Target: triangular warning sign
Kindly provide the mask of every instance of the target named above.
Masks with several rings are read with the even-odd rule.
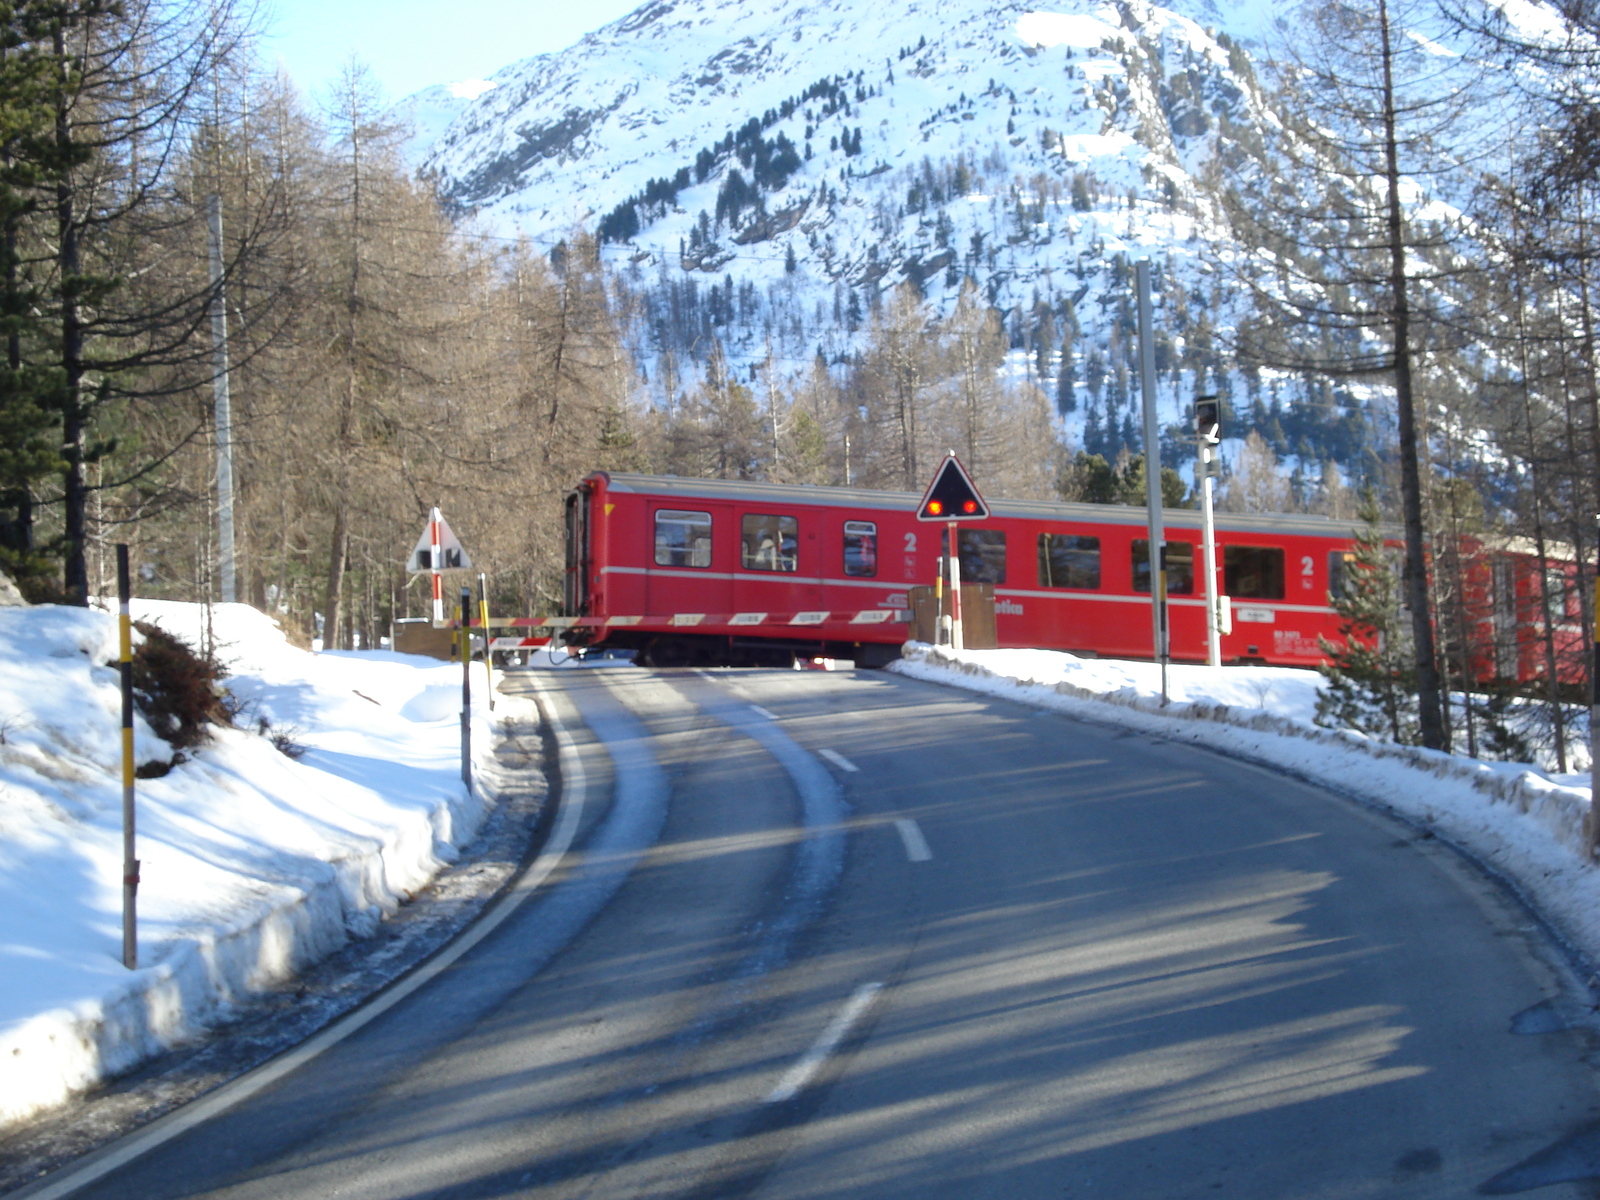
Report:
[[[925,493],[916,513],[918,520],[937,522],[986,519],[990,515],[987,506],[960,461],[952,451],[944,460]]]
[[[406,565],[406,570],[411,573],[451,570],[470,570],[472,565],[462,546],[437,507],[431,510],[429,520]],[[438,547],[438,562],[434,561],[434,546]]]

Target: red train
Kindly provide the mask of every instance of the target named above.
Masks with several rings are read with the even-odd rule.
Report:
[[[637,651],[647,665],[787,665],[797,657],[845,658],[870,667],[894,660],[908,635],[908,588],[934,583],[946,527],[915,520],[918,494],[598,472],[585,479],[567,498],[565,606],[568,642]],[[961,526],[957,536],[963,581],[994,583],[999,645],[1059,649],[1085,655],[1150,658],[1152,643],[1144,509],[1054,502],[990,501],[991,520]],[[1222,637],[1222,661],[1312,666],[1324,661],[1318,636],[1338,639],[1338,618],[1329,605],[1353,545],[1353,524],[1315,516],[1226,513],[1216,515],[1220,591],[1229,598],[1233,630]],[[1200,513],[1168,509],[1166,516],[1172,657],[1178,661],[1206,661]],[[1527,573],[1520,555],[1510,567],[1493,567],[1514,581]]]

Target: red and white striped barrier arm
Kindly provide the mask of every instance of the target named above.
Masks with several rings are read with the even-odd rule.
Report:
[[[863,626],[910,622],[910,609],[879,609],[844,611],[814,610],[781,613],[751,612],[724,614],[690,613],[658,614],[648,616],[576,617],[533,617],[490,622],[491,627],[528,629],[528,635],[496,637],[490,641],[490,649],[536,648],[548,644],[556,632],[576,628],[602,629],[636,626],[646,622],[678,628],[719,627],[805,628],[831,624]],[[549,630],[549,633],[535,634],[534,630]]]

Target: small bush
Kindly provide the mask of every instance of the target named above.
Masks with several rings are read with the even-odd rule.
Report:
[[[218,685],[227,673],[213,657],[203,656],[179,638],[153,624],[138,621],[134,624],[145,640],[133,649],[132,684],[139,709],[157,733],[178,750],[195,747],[206,739],[206,725],[232,726],[233,710],[230,696]]]
[[[307,749],[298,740],[300,733],[294,726],[274,727],[268,717],[260,716],[257,720],[257,728],[260,735],[269,739],[274,748],[287,757],[298,761]]]

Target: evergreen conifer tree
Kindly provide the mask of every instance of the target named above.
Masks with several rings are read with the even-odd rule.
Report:
[[[1362,523],[1355,536],[1355,548],[1347,555],[1339,595],[1330,594],[1330,604],[1340,618],[1340,644],[1320,638],[1322,652],[1332,661],[1318,669],[1328,681],[1317,701],[1316,722],[1330,728],[1352,729],[1380,739],[1416,745],[1419,733],[1411,658],[1397,602],[1397,581],[1386,551],[1376,498],[1370,489],[1364,493],[1358,516]]]

